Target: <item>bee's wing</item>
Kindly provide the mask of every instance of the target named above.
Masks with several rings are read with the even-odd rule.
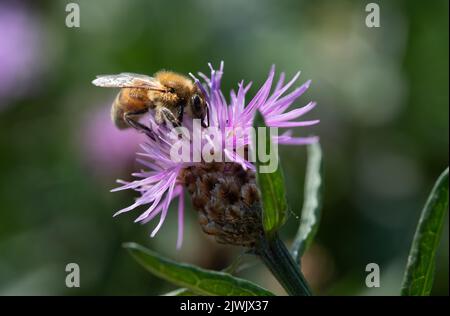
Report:
[[[94,80],[92,82],[94,85],[102,87],[121,88],[142,88],[161,91],[166,91],[166,89],[159,81],[152,77],[144,75],[131,73],[120,73],[122,74],[110,75],[100,75]]]

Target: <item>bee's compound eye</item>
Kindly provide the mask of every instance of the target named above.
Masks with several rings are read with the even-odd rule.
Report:
[[[197,94],[196,94],[192,96],[192,104],[194,111],[199,112],[201,111],[201,99],[199,95]]]

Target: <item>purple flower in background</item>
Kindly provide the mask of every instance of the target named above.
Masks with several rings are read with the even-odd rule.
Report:
[[[204,83],[200,82],[195,76],[191,75],[206,97],[209,108],[209,118],[210,126],[215,127],[222,132],[222,142],[226,144],[239,142],[243,146],[249,145],[251,140],[246,133],[240,134],[229,132],[238,129],[246,131],[252,127],[254,118],[257,111],[261,112],[268,126],[286,128],[319,124],[319,120],[301,121],[297,119],[314,108],[316,102],[311,102],[300,108],[288,111],[289,106],[309,88],[310,80],[286,95],[287,90],[294,84],[299,76],[299,72],[288,83],[284,84],[285,74],[281,74],[271,93],[275,72],[274,66],[270,71],[267,80],[252,99],[247,104],[245,99],[251,84],[239,83],[237,93],[231,90],[230,103],[227,102],[220,88],[223,71],[223,62],[219,70],[214,70],[210,64],[211,72],[210,76],[199,73],[200,77],[204,79]],[[159,222],[150,235],[154,237],[162,225],[166,217],[170,203],[175,198],[179,198],[178,213],[179,222],[177,248],[181,246],[183,233],[184,191],[189,184],[186,178],[188,173],[199,164],[205,163],[176,161],[172,160],[170,152],[173,145],[178,139],[168,127],[156,125],[150,116],[150,125],[156,136],[153,140],[150,136],[142,146],[143,152],[139,160],[146,169],[132,175],[139,179],[131,182],[118,181],[124,185],[112,191],[128,189],[136,190],[141,194],[132,205],[119,211],[115,215],[132,210],[143,205],[149,206],[135,221],[145,224],[159,215]],[[287,130],[284,134],[273,139],[279,144],[300,145],[317,142],[318,137],[294,137],[291,130]],[[250,161],[234,152],[220,146],[217,150],[222,150],[224,155],[232,162],[241,166],[243,170],[251,170],[254,180],[254,166]],[[251,191],[251,186],[243,185],[241,191],[245,198],[250,193],[244,192],[247,188]],[[228,172],[227,167],[213,167],[215,172]],[[202,143],[212,143],[207,135],[201,134]],[[192,130],[192,122],[185,119],[182,124]],[[197,189],[193,186],[190,191]]]
[[[83,120],[83,124],[80,142],[82,153],[82,157],[92,172],[102,175],[108,175],[119,170],[124,171],[130,167],[135,158],[136,152],[140,149],[139,145],[145,141],[144,134],[137,134],[133,129],[123,130],[118,130],[111,121],[110,116],[110,104],[101,104],[99,105],[90,107],[90,111]]]
[[[24,5],[11,2],[2,2],[0,5],[0,107],[5,107],[8,100],[15,97],[20,93],[26,92],[31,82],[33,75],[39,67],[40,47],[41,30],[37,20]]]

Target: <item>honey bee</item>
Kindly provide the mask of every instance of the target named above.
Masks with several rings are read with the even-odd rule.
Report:
[[[151,109],[154,110],[154,116],[155,122],[159,125],[169,122],[174,126],[181,126],[183,119],[183,115],[186,114],[193,118],[200,118],[203,127],[207,127],[204,121],[207,115],[208,109],[204,96],[198,86],[188,78],[180,74],[169,71],[159,71],[152,77],[140,74],[124,73],[113,75],[101,75],[91,82],[96,86],[112,88],[121,88],[112,105],[111,114],[112,120],[119,129],[131,127],[144,132],[149,133],[149,129],[138,121],[139,117],[146,113]]]

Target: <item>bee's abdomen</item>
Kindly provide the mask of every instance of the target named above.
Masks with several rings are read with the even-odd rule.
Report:
[[[145,90],[141,89],[129,88],[123,88],[119,93],[116,99],[120,105],[124,112],[138,112],[146,109],[147,107],[148,99]]]
[[[114,124],[120,129],[124,129],[128,127],[130,126],[125,122],[124,117],[124,110],[120,100],[121,96],[120,92],[116,97],[111,108],[111,118]]]
[[[116,126],[120,129],[130,127],[125,120],[125,115],[140,115],[144,113],[148,110],[149,104],[148,99],[146,94],[146,90],[142,89],[128,88],[123,88],[118,94],[115,99],[112,106],[111,113],[112,120]]]

